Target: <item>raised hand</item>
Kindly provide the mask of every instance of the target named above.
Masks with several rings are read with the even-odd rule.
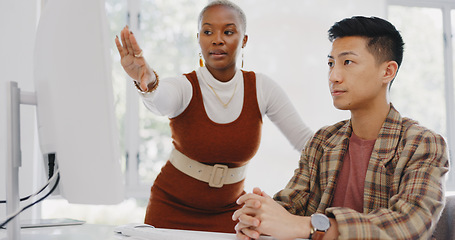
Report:
[[[121,64],[128,75],[132,78],[139,83],[140,88],[144,91],[148,91],[148,89],[153,87],[155,83],[155,79],[152,76],[153,72],[148,65],[145,59],[142,55],[142,50],[139,46],[133,33],[129,29],[126,25],[122,30],[120,34],[121,44],[118,35],[115,40],[116,45],[121,58]]]

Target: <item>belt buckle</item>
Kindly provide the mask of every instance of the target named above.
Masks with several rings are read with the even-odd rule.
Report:
[[[210,187],[219,188],[221,188],[224,184],[225,179],[226,179],[228,167],[227,165],[217,164],[216,163],[213,167],[211,175],[208,183]]]

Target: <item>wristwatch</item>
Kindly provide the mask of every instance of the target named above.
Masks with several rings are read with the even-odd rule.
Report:
[[[330,227],[330,223],[329,219],[326,215],[318,213],[316,213],[311,215],[311,226],[312,228],[310,234],[310,239],[315,240],[321,240],[324,236],[326,232],[329,228]]]

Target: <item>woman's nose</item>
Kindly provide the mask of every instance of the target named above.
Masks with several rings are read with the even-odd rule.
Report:
[[[221,34],[213,34],[212,43],[214,45],[220,45],[224,44],[224,42],[223,38]]]

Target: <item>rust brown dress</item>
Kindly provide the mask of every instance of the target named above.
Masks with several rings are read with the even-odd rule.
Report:
[[[213,122],[208,116],[204,107],[200,87],[195,71],[185,75],[192,85],[193,91],[193,96],[188,106],[182,114],[170,120],[173,143],[176,149],[192,159],[209,165],[224,164],[230,167],[237,167],[245,165],[255,154],[259,146],[261,136],[262,118],[257,101],[256,90],[256,80],[254,72],[243,72],[244,82],[244,99],[242,111],[237,119],[230,123],[222,124]],[[233,233],[236,222],[232,221],[232,215],[239,207],[236,203],[237,198],[244,193],[244,180],[233,184],[227,184],[220,188],[212,188],[206,183],[195,179],[178,170],[168,161],[161,170],[152,187],[145,218],[145,223],[161,228],[196,230]]]

